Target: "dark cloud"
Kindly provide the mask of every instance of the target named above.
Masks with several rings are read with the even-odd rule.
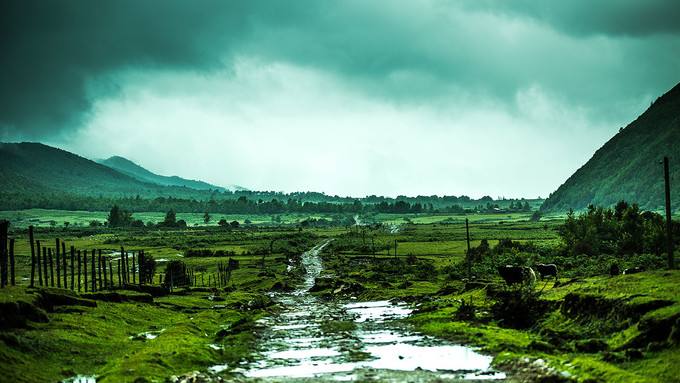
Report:
[[[437,96],[461,89],[478,96],[511,102],[519,90],[537,84],[571,104],[597,105],[617,103],[610,100],[621,95],[658,94],[677,82],[677,69],[680,64],[678,39],[666,37],[680,29],[677,1],[610,0],[593,5],[590,1],[472,1],[468,3],[380,1],[199,1],[69,0],[6,0],[0,6],[0,41],[3,51],[0,62],[0,134],[38,139],[80,126],[95,99],[117,90],[116,86],[89,88],[90,83],[109,73],[127,69],[175,69],[204,72],[230,65],[231,59],[239,54],[273,62],[282,61],[329,72],[373,95],[394,101],[434,103]],[[579,41],[597,33],[616,40],[621,36],[646,36],[623,47],[610,41]],[[508,31],[500,30],[498,15],[511,20]],[[546,25],[569,36],[552,35],[541,29]],[[650,43],[647,36],[664,34]]]
[[[553,1],[521,0],[469,0],[466,4],[469,8],[497,12],[509,12],[515,15],[524,15],[546,23],[564,32],[577,35],[590,35],[599,34],[608,35],[641,36],[656,34],[680,34],[680,3],[676,0],[603,0],[599,1],[583,0]]]
[[[106,1],[9,0],[0,5],[0,40],[3,52],[0,62],[0,125],[10,130],[20,130],[26,136],[38,136],[74,125],[91,103],[85,89],[88,80],[108,71],[126,67],[142,67],[165,66],[193,68],[207,68],[218,63],[233,40],[239,38],[245,32],[248,10],[239,2],[203,1],[200,7],[189,1],[142,1],[126,0]]]

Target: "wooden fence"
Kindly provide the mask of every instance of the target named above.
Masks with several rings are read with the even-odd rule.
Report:
[[[28,232],[31,258],[30,287],[52,287],[68,289],[75,291],[93,292],[108,289],[118,289],[132,286],[155,285],[155,269],[153,257],[145,255],[145,250],[127,251],[121,246],[119,255],[113,255],[107,251],[103,254],[102,249],[77,249],[73,246],[67,247],[66,243],[57,237],[52,248],[34,237],[34,227],[29,225]],[[158,284],[169,288],[202,286],[219,288],[227,286],[231,278],[231,272],[239,267],[239,262],[230,258],[227,263],[219,262],[215,273],[196,272],[193,268],[183,268],[180,275],[171,272],[164,283],[162,272],[158,277]],[[9,222],[2,220],[0,224],[0,287],[16,285],[15,270],[14,238],[8,238]]]

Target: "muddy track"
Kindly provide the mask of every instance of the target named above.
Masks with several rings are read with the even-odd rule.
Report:
[[[304,269],[303,280],[297,289],[289,293],[273,293],[272,298],[282,307],[279,313],[259,320],[258,324],[262,327],[260,344],[252,362],[246,362],[234,371],[243,375],[247,380],[278,381],[331,381],[346,380],[410,382],[449,381],[503,380],[505,376],[490,369],[491,357],[479,354],[470,348],[420,334],[400,320],[411,314],[411,308],[404,304],[396,304],[386,301],[362,302],[348,302],[323,300],[309,293],[323,268],[320,253],[329,242],[327,241],[304,253],[300,259],[300,267]]]

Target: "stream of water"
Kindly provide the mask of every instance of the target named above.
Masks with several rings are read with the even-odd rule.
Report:
[[[257,354],[252,362],[246,362],[236,370],[248,378],[257,378],[267,381],[343,381],[347,380],[409,382],[494,380],[501,381],[505,379],[505,375],[490,369],[491,357],[477,352],[470,348],[418,333],[410,325],[399,320],[408,316],[412,310],[408,305],[386,301],[360,302],[332,302],[315,297],[308,292],[323,269],[319,254],[328,241],[304,253],[301,259],[305,272],[304,282],[298,289],[290,293],[277,293],[272,296],[282,307],[282,313],[261,319],[259,323],[263,328]]]

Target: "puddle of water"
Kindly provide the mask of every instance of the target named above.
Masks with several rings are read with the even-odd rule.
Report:
[[[146,340],[152,340],[157,338],[161,333],[165,331],[165,329],[160,329],[162,330],[154,331],[149,331],[137,334],[138,335],[129,336],[129,339]]]
[[[209,367],[209,371],[212,373],[217,374],[224,371],[228,369],[228,365],[226,364],[222,364],[220,365],[216,365]]]
[[[408,305],[401,303],[394,304],[388,301],[358,302],[343,304],[319,299],[308,292],[323,269],[319,253],[323,249],[324,243],[303,254],[301,263],[306,272],[304,281],[299,289],[291,293],[275,293],[272,297],[282,306],[282,312],[277,315],[259,319],[258,324],[263,328],[258,352],[251,362],[243,362],[239,368],[232,371],[241,373],[246,377],[277,381],[300,378],[311,378],[323,380],[351,380],[418,381],[504,379],[506,375],[493,371],[490,367],[492,357],[480,354],[469,348],[415,332],[409,324],[399,320],[407,317],[413,311]],[[333,321],[354,322],[353,326],[340,326],[334,331]]]
[[[62,381],[62,383],[96,383],[96,376],[92,375],[76,375],[76,376],[68,378]]]

